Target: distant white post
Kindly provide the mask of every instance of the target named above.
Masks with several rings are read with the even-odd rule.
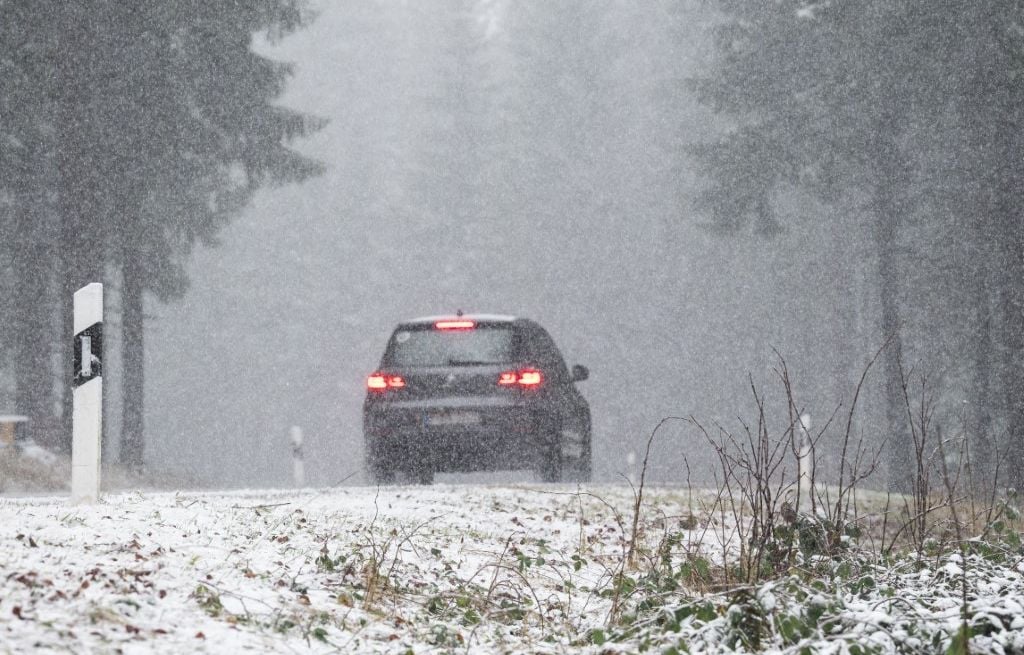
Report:
[[[637,460],[636,453],[631,450],[626,454],[627,474],[627,478],[630,484],[633,485],[637,484],[638,479],[637,474]]]
[[[101,283],[92,283],[74,293],[74,323],[73,424],[71,503],[93,503],[99,499],[102,420],[102,360],[103,288]]]
[[[800,436],[799,445],[799,489],[801,493],[810,496],[811,491],[813,460],[811,450],[810,437],[809,433],[811,426],[811,419],[809,414],[802,414],[799,418],[799,432]]]
[[[292,426],[290,430],[290,439],[292,447],[293,477],[295,487],[301,488],[305,486],[304,465],[302,448],[303,442],[303,436],[302,429],[298,426]]]

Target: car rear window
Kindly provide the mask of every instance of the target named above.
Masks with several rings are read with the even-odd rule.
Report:
[[[407,329],[399,328],[392,337],[385,360],[388,365],[397,367],[412,366],[450,366],[501,363],[513,361],[513,331],[511,326],[477,326],[472,330],[440,330],[429,327],[424,328],[417,326]]]

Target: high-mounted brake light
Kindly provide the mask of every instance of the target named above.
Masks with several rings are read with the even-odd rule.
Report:
[[[541,371],[534,369],[523,369],[518,371],[507,371],[500,374],[498,380],[498,385],[507,386],[535,387],[541,384],[543,377]]]
[[[471,330],[475,328],[476,324],[474,320],[441,320],[434,323],[435,329],[442,330]]]
[[[406,386],[405,380],[401,376],[395,375],[387,375],[379,373],[374,373],[367,378],[367,388],[374,391],[383,391],[389,389],[402,388]]]

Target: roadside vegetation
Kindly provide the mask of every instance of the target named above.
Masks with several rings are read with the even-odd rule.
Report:
[[[635,650],[671,653],[716,651],[813,653],[965,652],[1024,652],[1024,553],[1018,492],[994,478],[977,479],[972,465],[966,433],[944,437],[933,423],[934,397],[925,377],[900,369],[901,389],[914,456],[910,493],[894,494],[873,490],[886,444],[872,452],[855,434],[855,416],[862,386],[887,343],[866,367],[847,407],[840,405],[818,433],[811,433],[802,418],[785,360],[779,355],[776,371],[782,392],[781,418],[768,414],[766,395],[750,384],[756,412],[753,422],[739,421],[739,432],[720,425],[706,426],[694,418],[670,417],[690,424],[717,454],[719,487],[712,498],[697,501],[686,530],[663,529],[659,538],[640,556],[629,556],[612,582],[613,603],[606,630],[594,630],[591,641],[626,645]],[[629,554],[639,550],[640,477]],[[826,450],[840,454],[830,469],[818,455]],[[648,451],[657,434],[657,427],[648,440]]]
[[[63,499],[9,498],[0,502],[0,653],[43,647],[111,648],[143,643],[152,650],[218,652],[225,642],[258,652],[505,653],[766,652],[789,653],[1024,653],[1024,554],[1019,496],[995,479],[976,480],[964,438],[942,435],[932,426],[927,383],[907,373],[903,385],[908,425],[916,450],[912,492],[898,495],[872,489],[882,461],[855,436],[856,389],[851,401],[815,432],[806,430],[784,360],[778,359],[779,392],[770,398],[751,384],[754,416],[731,427],[704,424],[694,417],[667,417],[648,435],[648,454],[664,424],[681,420],[718,455],[717,488],[647,486],[647,456],[635,483],[578,487],[544,485],[343,487],[311,491],[111,494],[99,506],[66,508]]]

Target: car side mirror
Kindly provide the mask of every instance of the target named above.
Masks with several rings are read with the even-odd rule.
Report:
[[[588,368],[582,365],[577,364],[572,367],[571,380],[573,382],[577,382],[586,380],[589,376],[589,372]]]

